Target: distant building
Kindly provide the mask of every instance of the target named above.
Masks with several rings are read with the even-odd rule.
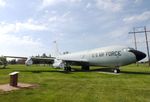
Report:
[[[16,63],[19,64],[25,64],[26,59],[20,58],[18,59],[17,59]]]

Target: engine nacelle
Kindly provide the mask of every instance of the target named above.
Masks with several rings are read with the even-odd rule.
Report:
[[[25,65],[28,66],[32,65],[33,63],[32,58],[30,57],[25,61]]]
[[[58,59],[55,59],[53,65],[51,65],[55,68],[64,68],[65,65],[63,61]]]

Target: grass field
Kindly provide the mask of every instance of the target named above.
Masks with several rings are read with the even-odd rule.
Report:
[[[4,92],[0,91],[0,102],[150,102],[150,68],[145,65],[140,65],[138,66],[134,65],[126,66],[121,68],[121,74],[116,75],[112,74],[102,73],[99,73],[98,69],[96,72],[97,67],[91,67],[92,71],[87,72],[77,71],[66,73],[58,70],[61,70],[59,69],[53,69],[47,66],[38,66],[34,65],[29,67],[27,67],[23,65],[10,65],[5,69],[0,69],[0,84],[4,84],[9,83],[9,73],[14,71],[18,71],[20,72],[19,77],[19,82],[25,83],[36,84],[38,85],[38,87],[33,89],[23,89],[15,91],[8,92]]]

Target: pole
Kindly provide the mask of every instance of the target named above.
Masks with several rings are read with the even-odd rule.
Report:
[[[150,67],[150,58],[149,51],[148,40],[147,36],[146,25],[144,28],[146,41],[147,51],[148,57],[148,61]]]
[[[134,38],[135,48],[137,51],[137,46],[136,39],[135,28],[133,28]]]
[[[136,35],[137,33],[145,33],[145,39],[147,40],[145,41],[146,42],[147,54],[148,55],[148,62],[150,67],[150,54],[149,54],[149,44],[148,44],[148,36],[147,36],[147,32],[150,32],[150,30],[146,30],[146,26],[143,27],[142,28],[144,28],[144,30],[141,30],[141,31],[135,31],[135,28],[133,28],[133,32],[129,32],[129,34],[134,34],[134,41],[135,41],[135,49],[137,49],[137,44],[136,44]],[[139,28],[139,27],[138,27]],[[141,28],[141,27],[140,28]]]

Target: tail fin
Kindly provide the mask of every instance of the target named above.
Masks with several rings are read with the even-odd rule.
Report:
[[[26,61],[25,60],[25,65],[28,66],[32,65],[33,64],[32,57],[28,57]]]
[[[56,41],[52,42],[54,43],[54,57],[56,57],[60,55],[60,54],[57,43]]]

